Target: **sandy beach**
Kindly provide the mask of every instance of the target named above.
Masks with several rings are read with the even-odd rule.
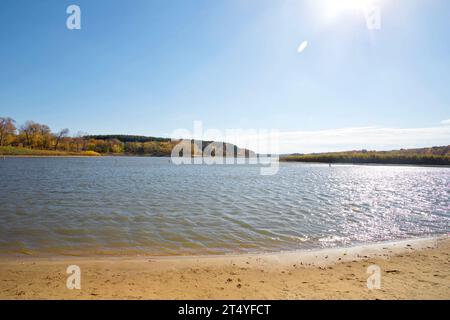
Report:
[[[0,299],[7,299],[450,299],[450,239],[446,237],[437,239],[423,239],[362,246],[357,247],[286,253],[230,256],[121,258],[56,258],[48,259],[28,257],[2,258],[0,262]],[[68,290],[66,285],[67,277],[66,270],[69,265],[78,265],[81,271],[81,289]],[[381,273],[381,287],[370,291],[367,286],[367,268],[372,265],[379,266]]]

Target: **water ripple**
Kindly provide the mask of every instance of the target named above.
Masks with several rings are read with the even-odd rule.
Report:
[[[163,158],[68,158],[8,159],[0,161],[0,253],[21,252],[71,254],[206,254],[287,250],[348,245],[352,244],[450,233],[450,168],[391,166],[359,166],[343,165],[330,168],[326,165],[284,163],[276,176],[260,176],[258,166],[175,166]]]

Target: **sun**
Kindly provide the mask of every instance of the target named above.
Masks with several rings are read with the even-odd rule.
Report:
[[[325,0],[323,8],[326,20],[333,20],[338,17],[341,13],[355,12],[361,11],[373,2],[372,0]]]

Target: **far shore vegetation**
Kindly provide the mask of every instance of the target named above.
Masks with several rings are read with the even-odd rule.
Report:
[[[0,117],[0,156],[89,156],[112,155],[152,156],[157,157],[170,156],[173,148],[180,141],[173,141],[169,138],[151,137],[131,135],[90,135],[80,132],[70,136],[68,128],[54,133],[47,125],[29,121],[18,127],[13,119],[6,117]],[[424,165],[450,165],[450,146],[435,147],[414,149],[405,149],[389,151],[376,151],[360,150],[343,152],[300,154],[294,154],[281,157],[280,161],[306,162],[366,164],[401,164]],[[224,156],[227,148],[233,148],[234,156],[255,156],[254,152],[229,144],[222,144]],[[202,141],[202,150],[212,141]],[[197,151],[195,146],[191,140],[192,152]]]
[[[294,154],[282,157],[281,157],[280,161],[307,162],[332,163],[367,164],[401,164],[424,165],[450,165],[450,145],[437,147],[410,149],[404,149],[388,151],[371,151],[365,150],[341,152],[304,154]]]
[[[63,129],[57,132],[53,132],[47,125],[29,121],[22,125],[16,127],[16,123],[13,119],[6,117],[0,117],[0,156],[87,156],[110,155],[121,155],[152,156],[157,157],[170,156],[173,148],[180,141],[173,141],[169,138],[150,137],[131,135],[88,135],[87,133],[79,132],[71,136],[68,129]],[[252,152],[246,149],[241,149],[234,145],[217,142],[215,143],[221,145],[225,156],[228,147],[234,156],[242,156],[249,157]],[[203,149],[213,141],[202,141],[202,151]],[[198,151],[195,144],[191,140],[191,148],[192,152]]]

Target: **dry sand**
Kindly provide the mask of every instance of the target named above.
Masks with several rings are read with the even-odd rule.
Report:
[[[25,258],[3,258],[0,262],[0,299],[7,299],[450,299],[450,239],[446,237],[438,239],[414,240],[346,248],[274,254],[211,257],[123,258],[58,258],[46,259],[29,257]],[[69,290],[66,286],[66,268],[73,264],[81,267],[81,290]],[[367,289],[367,267],[374,264],[381,268],[381,288],[373,290]]]

